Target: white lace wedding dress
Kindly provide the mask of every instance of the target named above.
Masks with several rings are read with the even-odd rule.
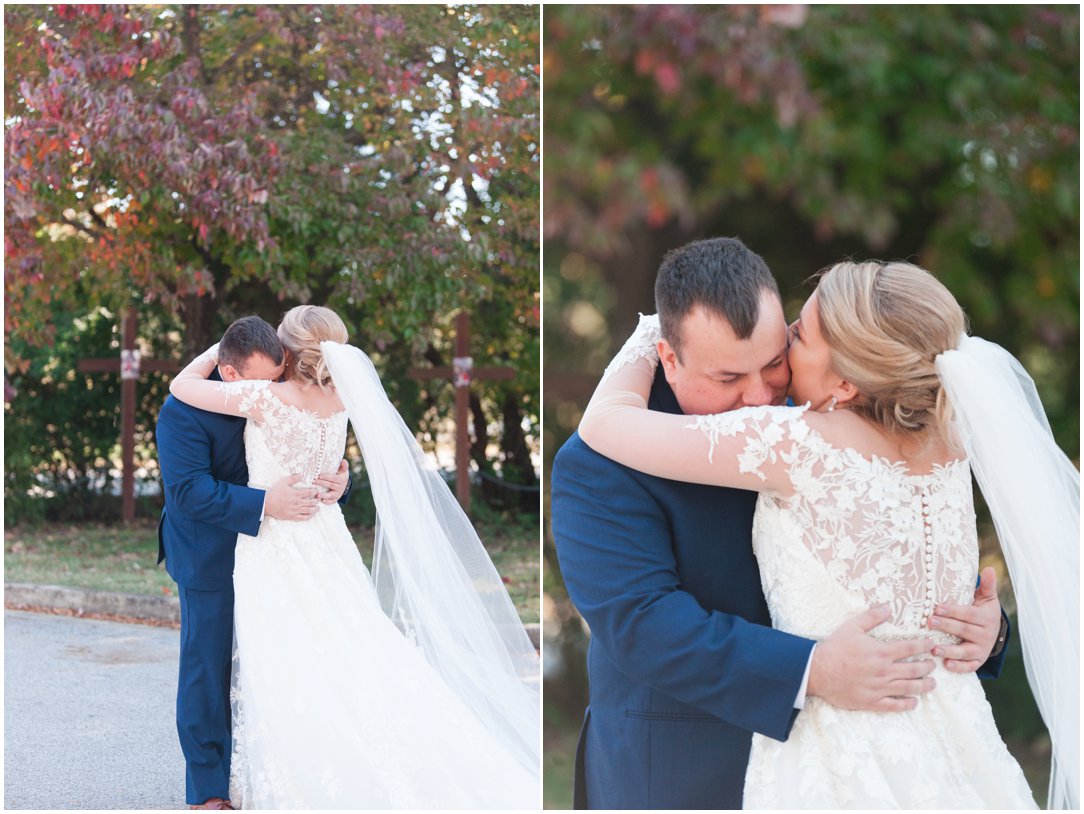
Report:
[[[235,572],[235,643],[231,799],[246,808],[411,809],[538,808],[539,777],[499,743],[385,614],[338,505],[323,505],[311,521],[287,522],[265,517],[257,537],[238,536]],[[247,421],[245,443],[251,485],[266,488],[288,474],[303,473],[302,484],[311,485],[319,473],[336,470],[346,443],[347,415],[343,412],[322,418],[280,401],[263,382],[250,382],[241,409],[261,418]]]
[[[804,420],[804,408],[766,407],[692,419],[691,424],[712,439],[741,432],[746,437],[741,471],[756,474],[764,465],[784,466],[795,492],[787,498],[767,491],[758,499],[752,541],[774,628],[819,640],[867,608],[888,603],[893,615],[871,634],[886,640],[928,636],[948,645],[958,640],[925,627],[934,606],[941,602],[967,604],[973,599],[978,568],[978,550],[970,470],[965,460],[937,467],[927,475],[909,475],[902,466],[831,445]],[[817,698],[808,698],[785,743],[754,733],[744,792],[745,809],[1036,808],[1025,777],[1001,740],[978,677],[946,671],[937,658],[936,689],[919,699],[917,710],[904,713],[873,713],[841,710]]]

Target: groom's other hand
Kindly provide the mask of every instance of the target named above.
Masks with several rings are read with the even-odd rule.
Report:
[[[298,489],[292,486],[300,480],[301,475],[292,475],[280,479],[265,494],[264,515],[281,520],[296,521],[307,520],[315,515],[320,505],[315,486]]]
[[[929,654],[934,644],[929,638],[886,642],[875,639],[867,632],[889,619],[890,611],[882,606],[865,612],[842,625],[827,638],[817,644],[813,652],[806,695],[820,697],[834,706],[846,709],[885,712],[913,710],[917,705],[917,696],[934,689],[935,682],[929,675],[935,667],[934,661],[926,657],[912,662],[902,660]]]
[[[962,641],[959,645],[937,645],[932,654],[944,657],[944,665],[947,670],[960,673],[974,672],[979,669],[1001,644],[998,640],[1002,633],[1002,614],[996,588],[996,576],[993,568],[987,567],[982,572],[972,605],[943,604],[936,606],[935,611],[929,622],[930,629],[937,630],[959,637]]]
[[[328,490],[320,494],[319,499],[324,504],[335,504],[340,500],[349,483],[349,477],[347,461],[343,458],[337,471],[333,473],[323,473],[315,481],[314,486]]]

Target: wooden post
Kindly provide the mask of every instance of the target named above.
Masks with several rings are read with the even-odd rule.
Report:
[[[131,522],[135,516],[134,483],[134,455],[136,399],[136,384],[143,370],[174,372],[180,371],[180,365],[173,361],[143,360],[136,345],[138,323],[135,311],[131,309],[122,316],[122,346],[120,359],[87,359],[79,362],[78,369],[82,372],[121,372],[121,435],[122,457],[122,521]]]
[[[469,478],[470,442],[468,420],[470,413],[470,385],[475,379],[510,380],[515,377],[514,369],[507,367],[485,367],[475,368],[470,353],[470,315],[465,311],[460,311],[456,318],[455,356],[452,367],[412,368],[407,375],[416,380],[437,378],[450,379],[456,388],[456,406],[455,410],[456,430],[456,495],[465,512],[470,511],[470,485]]]

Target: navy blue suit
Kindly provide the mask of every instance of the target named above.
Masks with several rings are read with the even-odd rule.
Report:
[[[753,730],[784,741],[798,712],[793,707],[814,642],[772,629],[750,540],[757,493],[667,480],[639,473],[596,453],[574,434],[556,456],[551,479],[553,532],[568,594],[591,628],[588,662],[591,695],[577,754],[576,807],[622,809],[739,809]],[[682,412],[660,371],[648,407],[671,413]]]
[[[166,500],[159,527],[159,563],[164,559],[168,573],[177,582],[181,609],[181,637],[177,705],[177,730],[186,762],[186,801],[198,805],[213,797],[228,798],[231,747],[229,694],[233,638],[233,588],[234,552],[238,533],[256,536],[259,529],[265,492],[247,487],[248,475],[243,439],[245,419],[201,410],[168,396],[160,412],[155,432]]]

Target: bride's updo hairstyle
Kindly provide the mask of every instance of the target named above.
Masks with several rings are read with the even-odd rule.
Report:
[[[833,370],[856,387],[860,395],[847,405],[894,433],[931,433],[952,446],[954,442],[951,408],[934,366],[937,355],[956,347],[967,328],[966,317],[957,301],[943,284],[922,268],[903,262],[840,262],[822,273],[816,290],[820,328],[831,350]]]
[[[285,314],[277,330],[282,345],[289,352],[285,378],[298,380],[304,383],[314,383],[323,389],[332,382],[319,343],[326,340],[346,344],[348,337],[346,326],[338,315],[330,309],[318,306],[302,305],[292,309]]]

